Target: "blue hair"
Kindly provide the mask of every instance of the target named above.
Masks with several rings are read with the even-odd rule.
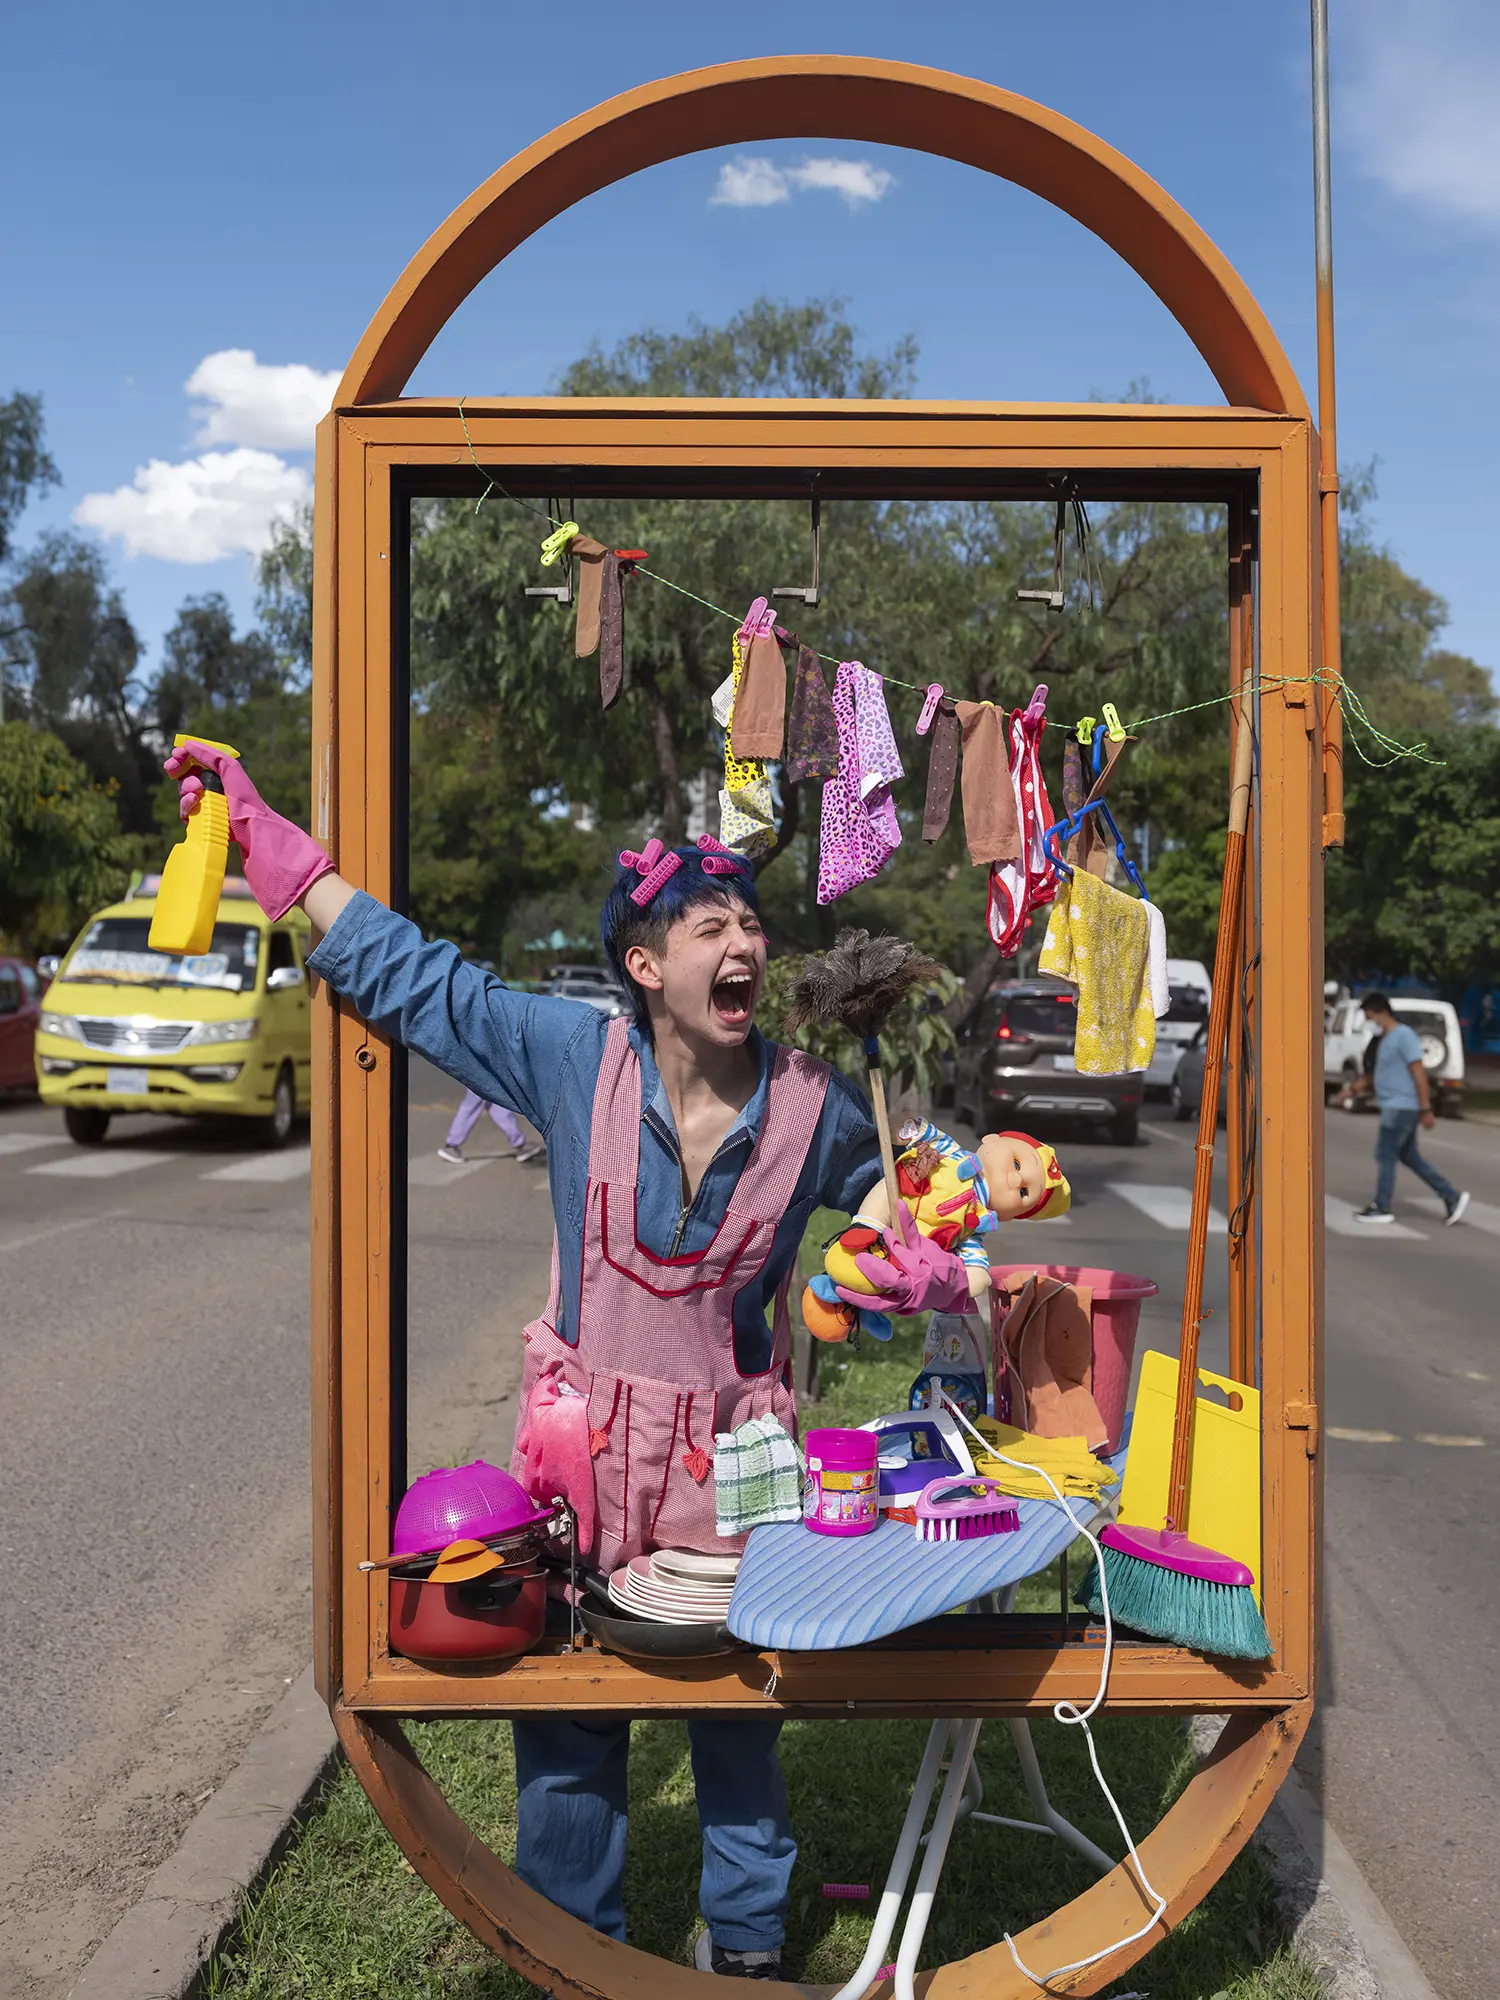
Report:
[[[693,844],[671,849],[683,862],[643,908],[632,900],[632,891],[640,887],[643,879],[634,867],[622,864],[601,911],[600,930],[605,955],[618,980],[630,996],[637,1027],[649,1034],[649,1017],[645,993],[626,971],[624,961],[630,947],[638,944],[658,953],[664,950],[668,932],[678,920],[700,905],[736,898],[758,916],[759,906],[752,865],[740,855],[730,857],[738,864],[732,872],[706,873],[702,864],[709,856]]]

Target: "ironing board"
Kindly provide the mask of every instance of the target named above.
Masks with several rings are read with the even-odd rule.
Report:
[[[1066,1516],[1056,1501],[1019,1501],[1020,1530],[968,1542],[930,1543],[918,1539],[911,1525],[886,1519],[871,1533],[845,1539],[809,1532],[801,1522],[761,1526],[750,1533],[726,1619],[733,1635],[763,1650],[817,1651],[862,1645],[980,1598],[1003,1592],[1051,1564],[1100,1511],[1090,1498],[1071,1499]],[[1104,1497],[1117,1493],[1127,1451],[1124,1444],[1105,1460],[1118,1476]]]

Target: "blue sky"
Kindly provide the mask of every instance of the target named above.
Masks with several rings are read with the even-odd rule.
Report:
[[[22,535],[78,518],[103,537],[132,615],[153,651],[183,596],[219,588],[249,614],[252,547],[306,479],[311,416],[404,261],[452,208],[519,147],[593,103],[652,77],[739,57],[811,48],[920,61],[993,81],[1055,106],[1138,160],[1208,229],[1256,294],[1314,396],[1307,22],[1304,0],[1262,0],[1253,11],[1186,1],[860,1],[713,10],[676,1],[579,13],[499,3],[245,0],[239,8],[36,0],[8,16],[0,246],[0,391],[40,390],[65,486],[28,515]],[[575,354],[644,326],[722,319],[763,291],[791,299],[838,291],[872,345],[914,332],[921,346],[919,394],[1007,398],[1112,396],[1140,378],[1171,401],[1220,400],[1197,354],[1143,285],[1095,239],[1027,194],[941,160],[810,138],[728,150],[665,165],[592,198],[526,243],[456,315],[416,374],[414,392],[483,394],[545,390]],[[1342,461],[1379,460],[1376,531],[1452,608],[1448,644],[1500,666],[1489,467],[1495,456],[1500,306],[1500,10],[1473,0],[1333,0],[1335,237]]]

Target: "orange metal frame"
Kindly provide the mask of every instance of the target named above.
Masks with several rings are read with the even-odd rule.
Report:
[[[1317,437],[1301,394],[1266,322],[1213,244],[1138,169],[1059,116],[989,86],[907,66],[831,58],[791,58],[727,66],[633,91],[540,141],[474,194],[412,261],[359,345],[317,444],[314,825],[346,877],[389,899],[399,860],[392,764],[406,494],[475,490],[474,457],[523,490],[589,492],[803,494],[812,467],[825,494],[1043,494],[1048,473],[1072,472],[1085,494],[1223,498],[1230,513],[1230,651],[1225,684],[1252,670],[1271,687],[1256,702],[1259,766],[1245,950],[1261,954],[1250,1006],[1257,1047],[1275,1054],[1231,1088],[1231,1201],[1249,1136],[1263,1164],[1231,1269],[1232,1357],[1247,1377],[1258,1355],[1263,1393],[1264,1602],[1274,1650],[1268,1663],[1245,1667],[1154,1644],[1119,1648],[1109,1698],[1116,1710],[1231,1711],[1217,1754],[1141,1848],[1174,1920],[1198,1901],[1259,1819],[1308,1722],[1315,1676],[1321,1284],[1321,706],[1307,680],[1319,657]],[[410,371],[455,306],[510,248],[570,203],[630,171],[700,147],[792,134],[894,141],[957,158],[1030,187],[1097,231],[1145,277],[1193,337],[1229,398],[1228,407],[535,399],[463,405],[401,396]],[[316,1674],[352,1760],[395,1837],[451,1909],[515,1965],[557,1992],[683,1993],[697,1976],[604,1941],[523,1888],[458,1822],[405,1744],[398,1717],[456,1712],[505,1716],[550,1709],[678,1713],[763,1712],[774,1666],[777,1708],[794,1715],[1029,1714],[1092,1697],[1098,1674],[1094,1649],[1019,1629],[1001,1646],[953,1645],[951,1627],[849,1655],[742,1655],[653,1670],[596,1650],[541,1649],[494,1673],[428,1670],[388,1652],[385,1585],[356,1564],[389,1548],[393,1305],[403,1266],[392,1232],[399,1156],[390,1047],[325,992],[315,1026],[314,1337]],[[1120,1869],[1021,1942],[1027,1958],[1072,1959],[1137,1926],[1140,1892]],[[1000,1948],[935,1976],[934,1993],[981,1965],[986,1993],[1031,1992]],[[1140,1954],[1137,1945],[1064,1989],[1093,1992]]]

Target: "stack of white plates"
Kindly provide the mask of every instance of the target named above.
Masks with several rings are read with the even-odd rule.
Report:
[[[618,1606],[646,1619],[677,1624],[718,1624],[725,1621],[739,1564],[739,1556],[706,1554],[690,1551],[659,1550],[649,1556],[638,1556],[610,1576],[607,1590]]]

